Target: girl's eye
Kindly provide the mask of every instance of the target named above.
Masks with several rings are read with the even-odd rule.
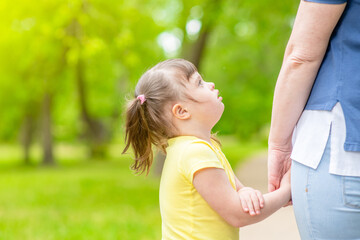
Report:
[[[199,80],[198,85],[199,86],[203,84],[202,80]]]

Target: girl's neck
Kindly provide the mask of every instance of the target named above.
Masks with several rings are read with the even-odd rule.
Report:
[[[191,118],[190,121],[178,121],[174,122],[174,124],[177,130],[178,130],[176,135],[179,136],[193,136],[203,140],[206,141],[211,144],[211,134],[212,126],[206,126],[205,124],[194,121]]]
[[[193,136],[205,141],[211,144],[211,132],[209,131],[210,132],[194,131],[182,131],[177,135],[182,136]]]

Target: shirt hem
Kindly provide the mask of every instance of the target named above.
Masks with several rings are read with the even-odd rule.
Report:
[[[333,100],[329,103],[325,104],[309,104],[305,106],[305,110],[319,110],[332,111],[332,110],[338,101],[337,100]]]
[[[360,152],[360,144],[352,143],[346,143],[345,141],[344,146],[344,150],[347,151],[356,152]]]
[[[317,163],[309,163],[305,161],[297,160],[291,156],[290,158],[292,161],[296,161],[298,163],[306,166],[315,170],[316,170],[319,164]]]
[[[360,177],[360,171],[349,171],[329,170],[329,173],[335,175],[343,176],[352,177]]]
[[[335,0],[337,1],[331,0],[333,1],[325,0],[304,0],[307,2],[311,2],[325,4],[342,4],[347,2],[347,0]]]

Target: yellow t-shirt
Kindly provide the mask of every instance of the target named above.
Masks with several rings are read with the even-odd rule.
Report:
[[[235,176],[229,163],[216,142],[212,140],[212,144],[192,136],[181,136],[169,139],[166,158],[162,173],[160,187],[160,208],[162,220],[162,239],[167,240],[193,239],[216,240],[239,240],[239,229],[230,225],[219,215],[213,210],[197,191],[193,185],[193,177],[195,172],[201,169],[211,167],[224,169],[233,188],[236,190]]]

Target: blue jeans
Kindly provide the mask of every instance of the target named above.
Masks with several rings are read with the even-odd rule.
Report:
[[[302,240],[327,240],[331,239],[335,240],[356,239],[360,239],[360,177],[351,177],[329,174],[330,150],[330,137],[319,165],[316,170],[292,160],[291,179],[292,197],[295,216],[300,235]]]

